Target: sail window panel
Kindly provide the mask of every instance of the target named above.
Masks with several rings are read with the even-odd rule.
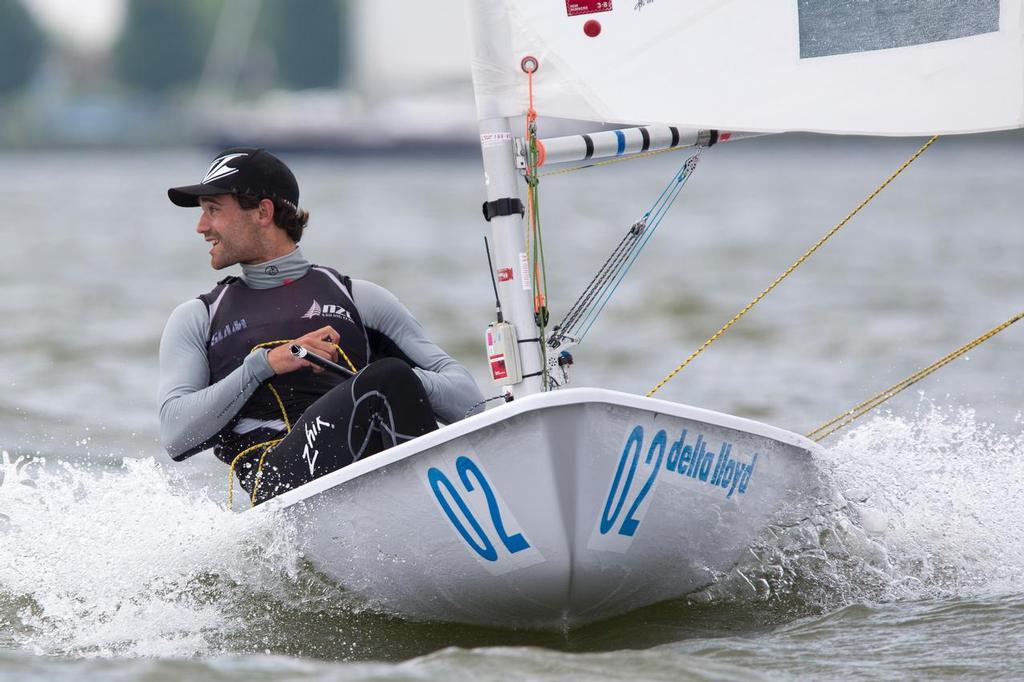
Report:
[[[798,0],[800,58],[812,58],[912,46],[955,39],[999,31],[1000,0]]]

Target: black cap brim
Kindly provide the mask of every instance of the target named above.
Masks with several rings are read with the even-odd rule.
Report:
[[[230,188],[224,188],[209,184],[197,184],[193,185],[167,189],[167,193],[171,202],[180,207],[195,207],[199,206],[199,199],[204,196],[213,196],[233,193],[234,190]]]

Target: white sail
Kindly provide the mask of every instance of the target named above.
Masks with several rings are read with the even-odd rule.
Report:
[[[473,71],[480,120],[523,115],[528,101],[527,80],[519,64],[526,55],[536,57],[541,67],[534,77],[535,107],[541,115],[605,122],[679,125],[690,128],[773,132],[796,131],[889,135],[951,134],[1024,127],[1024,0],[705,0],[467,0],[474,40]]]

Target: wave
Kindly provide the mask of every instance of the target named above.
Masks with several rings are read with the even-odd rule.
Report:
[[[5,550],[0,556],[0,616],[12,623],[11,636],[23,647],[43,653],[87,655],[191,655],[216,651],[247,625],[239,606],[255,599],[290,599],[300,573],[301,560],[288,527],[273,520],[231,513],[200,491],[188,491],[152,459],[125,459],[117,469],[60,461],[50,466],[44,459],[15,457],[3,451],[0,490],[0,536]]]
[[[825,495],[805,504],[770,527],[731,575],[725,576],[714,586],[689,598],[696,603],[748,600],[786,602],[798,610],[825,611],[856,603],[939,598],[965,598],[1024,591],[1024,494],[1017,482],[1024,479],[1024,433],[1019,415],[1014,424],[1015,435],[978,420],[972,408],[938,405],[923,398],[914,413],[905,417],[886,412],[843,436],[824,452]]]
[[[824,452],[826,492],[777,520],[734,569],[706,591],[563,635],[490,631],[469,627],[405,622],[377,612],[318,575],[302,558],[293,529],[281,516],[231,513],[220,500],[222,489],[210,493],[152,459],[124,459],[118,464],[57,461],[1,453],[0,476],[0,648],[79,657],[112,656],[181,657],[268,653],[350,660],[371,658],[401,660],[447,646],[536,645],[577,651],[648,646],[714,632],[763,631],[800,617],[857,604],[1024,593],[1024,494],[1015,482],[1024,480],[1024,432],[1018,419],[1012,435],[977,420],[973,410],[922,404],[912,416],[882,415],[848,433]]]

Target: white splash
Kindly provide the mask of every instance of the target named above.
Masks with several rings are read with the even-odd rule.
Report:
[[[978,421],[972,408],[941,408],[924,401],[910,419],[886,414],[844,436],[829,452],[835,467],[836,482],[843,486],[854,518],[865,532],[875,535],[888,554],[888,568],[897,580],[887,595],[891,598],[915,598],[925,596],[970,596],[1020,590],[1024,583],[1024,505],[1024,433],[1019,417],[1013,433],[1006,433],[992,425]]]
[[[1024,428],[1019,418],[1009,432],[978,421],[972,408],[940,407],[923,399],[915,413],[907,417],[885,413],[848,432],[825,452],[826,493],[821,499],[806,501],[794,516],[775,524],[734,571],[715,586],[691,597],[696,602],[760,599],[793,599],[816,608],[834,608],[860,601],[884,601],[977,596],[1020,592],[1024,587]]]
[[[85,465],[13,457],[2,453],[0,491],[0,607],[16,613],[16,635],[25,647],[40,653],[72,653],[76,655],[193,655],[215,651],[225,637],[245,629],[240,617],[231,613],[239,597],[224,594],[235,589],[248,595],[274,593],[296,578],[301,559],[285,523],[267,514],[234,514],[201,494],[184,489],[152,459],[125,459],[120,469],[91,470]]]

